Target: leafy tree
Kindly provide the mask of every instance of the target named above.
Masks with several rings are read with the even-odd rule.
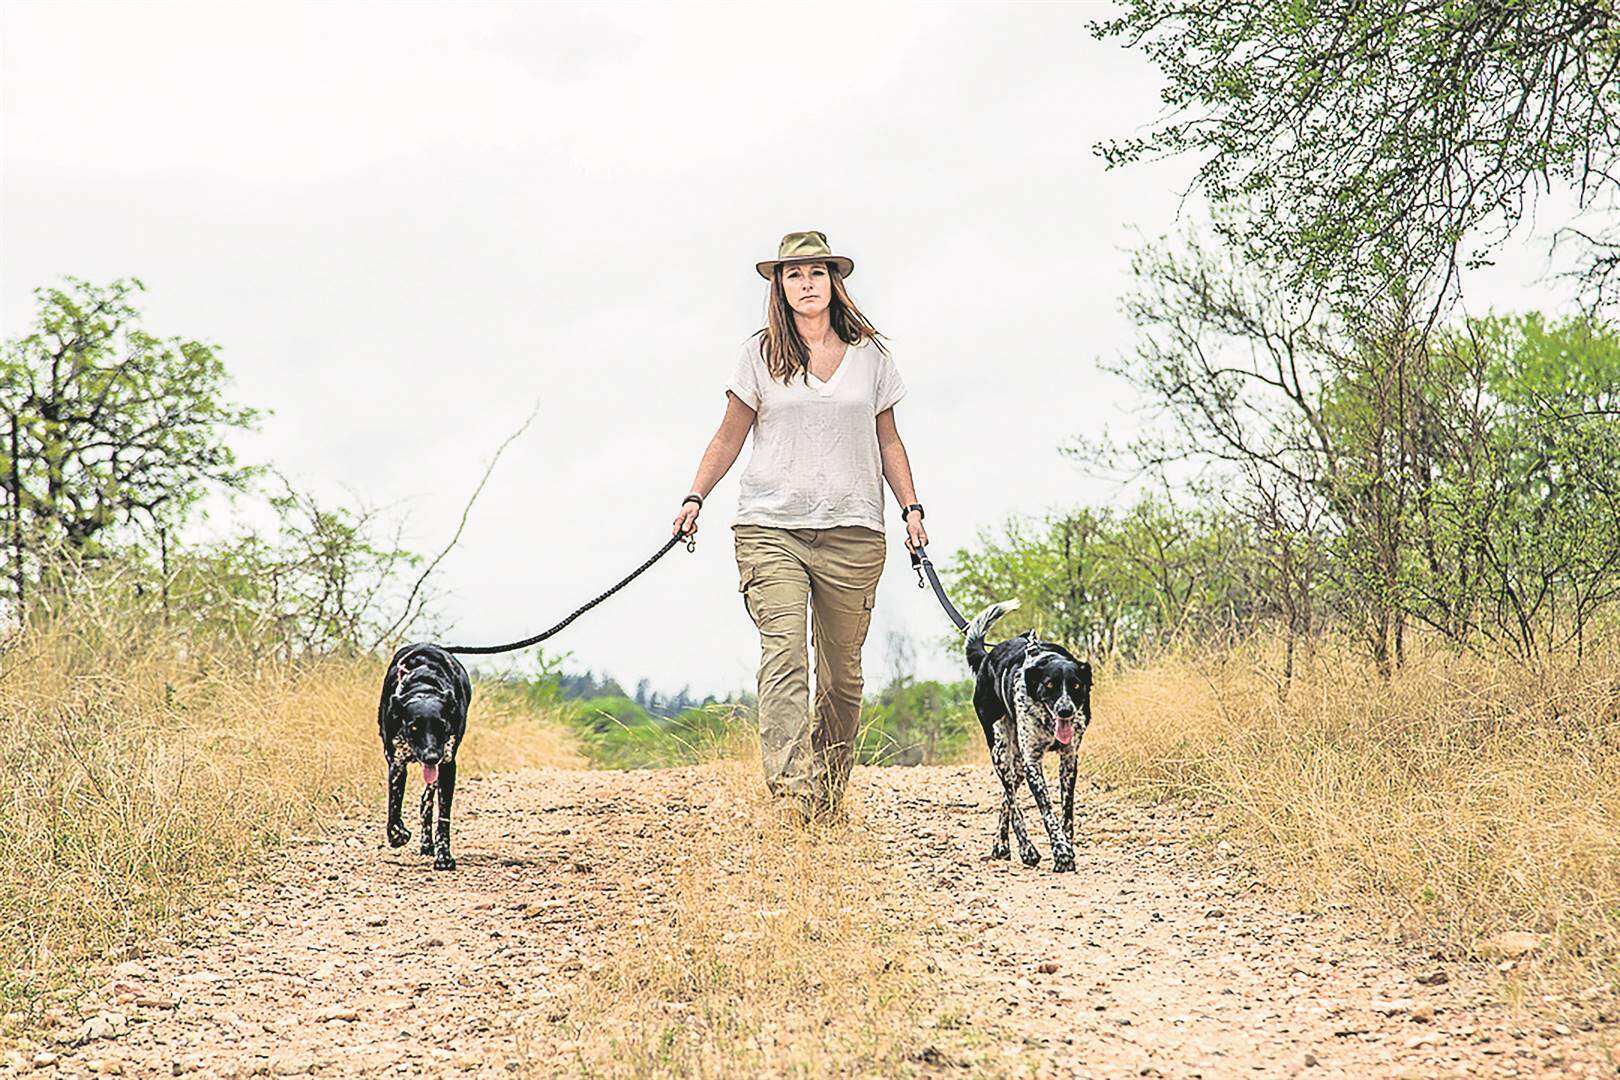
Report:
[[[1376,296],[1383,275],[1396,274],[1444,291],[1454,280],[1465,241],[1475,242],[1481,258],[1518,224],[1536,187],[1567,184],[1586,205],[1613,201],[1616,181],[1616,117],[1620,46],[1612,0],[1324,0],[1278,3],[1262,0],[1124,0],[1122,14],[1092,23],[1093,34],[1142,50],[1163,74],[1166,117],[1146,135],[1102,143],[1097,150],[1111,166],[1186,152],[1199,158],[1197,182],[1215,203],[1246,211],[1221,223],[1226,238],[1294,267],[1292,285],[1307,281]],[[1596,283],[1619,264],[1608,236],[1593,237],[1610,257],[1589,267]]]
[[[1231,579],[1280,608],[1291,648],[1328,614],[1360,635],[1378,669],[1386,674],[1403,662],[1406,629],[1418,621],[1466,648],[1490,641],[1528,659],[1571,644],[1581,651],[1597,613],[1620,596],[1620,334],[1591,317],[1550,323],[1538,316],[1473,321],[1431,332],[1398,282],[1350,318],[1332,301],[1301,302],[1279,278],[1227,248],[1216,258],[1194,243],[1182,251],[1147,248],[1136,259],[1139,287],[1127,305],[1142,331],[1136,355],[1117,369],[1142,391],[1157,420],[1123,455],[1151,472],[1195,464],[1199,487],[1219,492],[1245,525],[1229,539],[1250,546],[1259,564],[1252,579]],[[1088,596],[1107,589],[1127,638],[1166,622],[1131,602],[1133,583],[1117,576],[1089,584]],[[1062,578],[1053,566],[1040,566],[1044,545],[1020,544],[1016,561],[1047,589]],[[1097,557],[1127,563],[1156,548],[1151,536],[1098,545]],[[1184,604],[1171,578],[1158,579],[1151,594]]]
[[[1488,636],[1528,658],[1572,645],[1581,653],[1596,612],[1620,598],[1620,334],[1611,326],[1583,318],[1549,322],[1536,314],[1517,318],[1484,320],[1470,326],[1465,343],[1485,367],[1492,412],[1487,438],[1488,469],[1481,470],[1469,491],[1482,513],[1475,559],[1482,603],[1478,626]]]
[[[982,534],[976,548],[959,551],[948,568],[954,592],[970,614],[997,600],[1018,598],[1023,606],[1013,618],[1019,629],[1032,626],[1043,636],[1100,657],[1136,657],[1183,637],[1205,637],[1242,632],[1272,614],[1254,535],[1233,513],[1208,507],[1181,509],[1147,498],[1122,515],[1109,510],[1082,509],[1040,521],[1011,521],[1000,539]]]
[[[225,401],[225,369],[212,346],[182,338],[160,339],[143,330],[131,296],[143,288],[138,279],[121,279],[103,287],[69,277],[67,289],[36,288],[38,310],[33,330],[0,350],[0,421],[7,425],[0,442],[0,481],[8,507],[13,597],[20,599],[43,551],[61,550],[78,557],[94,557],[114,546],[114,530],[123,525],[161,534],[197,500],[210,482],[241,489],[256,470],[239,466],[223,438],[227,429],[252,427],[258,412]]]
[[[1228,504],[1248,523],[1266,566],[1267,585],[1282,605],[1290,642],[1316,624],[1316,607],[1325,602],[1360,634],[1380,671],[1388,672],[1402,661],[1406,626],[1412,613],[1412,561],[1423,552],[1437,568],[1444,562],[1436,545],[1435,513],[1453,492],[1443,465],[1477,441],[1485,423],[1478,410],[1486,395],[1484,367],[1433,346],[1413,289],[1399,278],[1386,278],[1380,295],[1346,311],[1344,297],[1300,298],[1270,264],[1228,244],[1213,254],[1194,238],[1182,249],[1145,247],[1134,260],[1138,286],[1125,305],[1141,331],[1136,354],[1115,369],[1141,390],[1158,423],[1126,449],[1125,456],[1150,471],[1193,462],[1207,485],[1223,487]]]

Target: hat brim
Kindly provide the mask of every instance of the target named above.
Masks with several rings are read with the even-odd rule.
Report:
[[[756,269],[762,278],[771,280],[774,268],[780,265],[789,265],[818,262],[830,264],[837,268],[842,277],[847,278],[852,274],[854,265],[852,260],[846,257],[833,255],[813,255],[763,261],[756,264]]]

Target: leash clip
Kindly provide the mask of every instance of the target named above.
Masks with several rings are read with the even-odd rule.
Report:
[[[917,577],[918,589],[926,589],[928,586],[924,574],[922,559],[918,552],[914,550],[909,552],[910,556],[911,566]]]
[[[691,533],[687,533],[685,537],[686,541],[685,545],[686,549],[689,553],[694,553],[696,548],[695,535]]]

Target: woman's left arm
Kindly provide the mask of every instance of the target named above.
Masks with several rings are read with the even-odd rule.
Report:
[[[897,429],[893,406],[876,416],[876,428],[883,474],[901,506],[907,506],[919,501],[916,496],[908,455]],[[906,544],[908,551],[914,551],[928,542],[921,513],[916,510],[904,515],[907,532]]]

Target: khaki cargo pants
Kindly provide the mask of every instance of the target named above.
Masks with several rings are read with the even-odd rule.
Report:
[[[885,563],[886,547],[883,533],[863,526],[793,529],[741,524],[733,526],[742,599],[760,634],[761,654],[757,690],[762,762],[768,789],[806,817],[837,809],[852,767],[863,693],[861,650],[869,628],[877,585]],[[806,641],[806,601],[809,605],[816,663],[814,711],[812,715]]]

